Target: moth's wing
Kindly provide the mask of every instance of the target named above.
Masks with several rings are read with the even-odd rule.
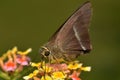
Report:
[[[91,47],[89,34],[88,27],[90,22],[91,12],[91,3],[89,2],[87,2],[81,6],[63,25],[59,28],[51,38],[48,43],[49,45],[53,45],[50,47],[56,46],[61,49],[61,51],[65,52],[69,52],[80,53],[80,51],[86,52],[91,50]]]

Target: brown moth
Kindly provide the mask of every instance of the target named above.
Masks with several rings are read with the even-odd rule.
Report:
[[[90,41],[89,32],[88,28],[90,23],[92,11],[91,7],[91,3],[89,1],[85,3],[69,17],[65,22],[53,35],[49,40],[40,50],[40,54],[44,57],[49,59],[50,60],[57,60],[59,59],[70,60],[74,59],[80,55],[86,53],[90,52],[92,48]]]

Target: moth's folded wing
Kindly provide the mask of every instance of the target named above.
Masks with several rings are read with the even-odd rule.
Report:
[[[60,51],[67,52],[72,52],[79,53],[81,51],[86,51],[91,50],[90,37],[89,38],[88,27],[90,22],[91,12],[91,3],[89,2],[87,2],[81,6],[69,19],[65,22],[63,26],[60,27],[57,31],[52,37],[49,41],[48,44],[53,46],[56,46],[62,50]]]

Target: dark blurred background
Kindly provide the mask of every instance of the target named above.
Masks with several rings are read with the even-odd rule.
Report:
[[[19,50],[25,50],[30,47],[34,50],[33,51],[30,55],[31,55],[33,59],[38,52],[41,45],[42,46],[49,38],[58,28],[80,5],[86,1],[87,0],[0,0],[0,55],[15,46],[18,46]],[[84,65],[88,65],[92,66],[92,71],[88,73],[89,72],[83,72],[81,76],[83,80],[120,80],[120,58],[119,60],[120,52],[120,41],[120,11],[120,1],[118,0],[90,0],[93,6],[93,14],[90,28],[91,42],[92,40],[93,49],[91,53],[87,55],[79,57],[82,63],[83,61]]]

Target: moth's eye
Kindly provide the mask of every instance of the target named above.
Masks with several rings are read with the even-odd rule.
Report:
[[[45,54],[44,54],[46,57],[49,56],[50,52],[51,51],[45,51]]]

